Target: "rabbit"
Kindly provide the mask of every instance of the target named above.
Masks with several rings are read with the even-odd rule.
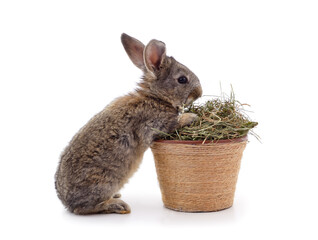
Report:
[[[126,214],[131,212],[128,204],[121,200],[118,192],[138,168],[145,152],[159,135],[159,131],[166,132],[172,132],[177,128],[190,124],[198,117],[192,113],[186,113],[180,114],[181,107],[191,103],[202,95],[202,89],[198,77],[185,66],[178,62],[172,57],[166,56],[166,43],[153,39],[146,46],[138,40],[124,33],[120,37],[125,50],[132,62],[143,71],[142,79],[136,90],[124,96],[117,98],[87,122],[72,139],[61,155],[60,160],[55,176],[55,187],[59,198],[67,209],[71,212],[78,215],[105,213],[113,213]]]

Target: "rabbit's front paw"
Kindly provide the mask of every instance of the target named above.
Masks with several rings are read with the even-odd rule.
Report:
[[[121,196],[121,194],[119,193],[117,193],[113,195],[113,198],[120,198]]]
[[[179,127],[182,127],[190,125],[196,120],[198,119],[198,116],[196,114],[192,113],[184,113],[180,115],[178,120],[179,124]]]

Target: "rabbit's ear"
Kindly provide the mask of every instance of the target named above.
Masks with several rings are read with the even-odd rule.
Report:
[[[125,50],[132,62],[139,68],[143,70],[145,70],[145,67],[143,57],[144,48],[145,48],[144,44],[142,43],[138,40],[124,33],[121,36],[121,40]]]
[[[166,50],[165,43],[162,42],[157,40],[151,40],[147,45],[145,49],[144,57],[145,65],[149,71],[154,72],[159,69],[164,60],[166,56]]]

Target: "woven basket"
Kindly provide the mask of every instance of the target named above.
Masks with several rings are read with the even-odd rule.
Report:
[[[233,204],[234,196],[242,155],[247,143],[247,137],[231,140],[221,140],[216,143],[202,144],[202,141],[189,141],[159,140],[154,142],[151,147],[154,156],[157,174],[162,195],[162,199],[165,206],[170,209],[187,212],[202,212],[217,211],[231,207]]]

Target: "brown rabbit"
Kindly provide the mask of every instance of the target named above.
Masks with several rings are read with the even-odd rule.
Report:
[[[120,199],[120,194],[116,194],[138,168],[144,153],[158,135],[157,129],[164,132],[171,132],[180,126],[187,125],[195,120],[196,115],[189,113],[179,114],[180,107],[193,101],[202,95],[202,89],[198,78],[186,67],[178,62],[172,57],[167,57],[165,44],[157,40],[151,40],[146,47],[139,41],[123,33],[121,37],[123,46],[133,63],[142,70],[144,74],[138,88],[133,92],[115,100],[99,113],[92,118],[73,138],[62,154],[61,159],[55,177],[55,184],[58,195],[64,205],[72,212],[76,214],[117,213],[130,213],[130,207]]]

